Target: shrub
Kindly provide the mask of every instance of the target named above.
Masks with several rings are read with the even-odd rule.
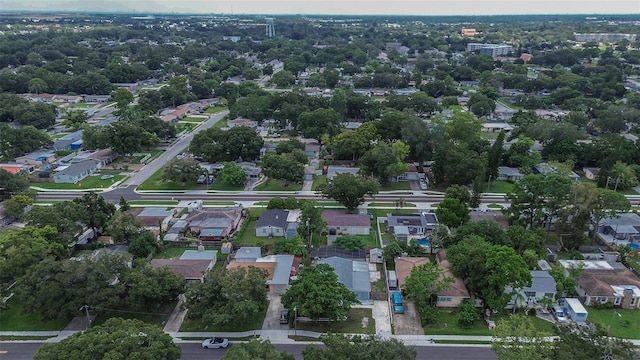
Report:
[[[462,303],[458,307],[457,321],[461,328],[468,328],[472,327],[474,323],[480,319],[480,315],[478,311],[475,307],[473,300],[469,299],[464,299]]]
[[[365,245],[363,241],[359,238],[355,236],[349,235],[342,235],[337,237],[337,238],[333,243],[334,246],[339,247],[345,250],[350,251],[356,251],[364,249]]]

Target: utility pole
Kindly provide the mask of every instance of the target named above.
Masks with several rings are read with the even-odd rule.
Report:
[[[91,319],[89,313],[89,305],[83,305],[80,309],[79,307],[79,311],[82,311],[84,309],[86,314],[87,320],[87,330],[90,327],[91,323]]]

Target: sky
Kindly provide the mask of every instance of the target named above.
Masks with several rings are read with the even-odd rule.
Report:
[[[0,11],[7,10],[83,11],[109,11],[153,13],[163,13],[170,12],[244,14],[315,14],[348,15],[482,15],[525,14],[640,14],[640,0],[454,0],[346,0],[342,1],[328,0],[170,0],[0,0]]]

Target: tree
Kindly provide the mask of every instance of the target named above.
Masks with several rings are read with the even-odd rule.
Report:
[[[18,219],[24,214],[25,208],[33,204],[34,200],[30,196],[17,194],[13,196],[9,199],[4,202],[4,212],[7,217]]]
[[[295,234],[291,239],[278,238],[274,241],[272,249],[273,253],[278,254],[289,254],[297,256],[304,256],[306,253],[305,239],[299,234]]]
[[[324,134],[327,134],[332,137],[338,134],[342,126],[343,116],[331,108],[320,108],[315,110],[302,112],[298,118],[297,129],[305,138],[312,138],[321,141]]]
[[[289,182],[297,183],[302,181],[304,176],[304,163],[301,163],[298,158],[295,157],[294,153],[288,153],[278,154],[274,152],[268,152],[262,159],[261,167],[263,174],[270,178],[274,179],[283,180],[283,186],[288,186]]]
[[[549,358],[560,358],[570,360],[593,359],[603,359],[632,360],[636,359],[636,350],[631,342],[614,337],[610,337],[606,330],[600,324],[593,324],[579,332],[571,331],[571,328],[559,326],[555,328],[557,337],[553,343],[553,352]]]
[[[535,144],[534,140],[521,134],[517,141],[511,145],[504,155],[508,166],[516,167],[524,174],[530,174],[533,167],[542,161],[542,157],[540,153],[536,151],[531,151],[531,147]]]
[[[448,198],[445,196],[444,200],[439,203],[436,212],[439,222],[451,228],[457,227],[467,222],[470,218],[468,205],[461,203],[457,198]]]
[[[504,309],[518,289],[531,286],[532,280],[531,272],[522,257],[515,252],[515,250],[507,246],[501,246],[497,245],[490,248],[486,256],[485,270],[487,275],[487,286],[482,293],[487,307],[493,310],[499,310]],[[511,287],[512,291],[511,293],[504,292],[507,286]]]
[[[125,212],[129,210],[131,206],[130,205],[124,197],[125,196],[121,196],[119,200],[119,210]]]
[[[510,224],[520,224],[525,227],[532,229],[538,228],[542,226],[545,218],[544,209],[546,200],[545,195],[547,191],[544,176],[530,174],[524,176],[520,181],[515,184],[512,191],[505,196],[511,203],[511,205],[505,212]]]
[[[306,239],[307,244],[311,242],[310,236],[315,233],[320,233],[326,229],[326,222],[322,216],[322,213],[324,209],[317,201],[305,201],[301,207],[301,213],[298,222],[299,223],[297,231],[299,235]]]
[[[140,232],[133,235],[128,241],[128,251],[136,258],[146,258],[156,250],[157,246],[156,237],[151,231],[145,229]]]
[[[497,354],[499,360],[509,360],[513,359],[532,360],[544,360],[552,358],[552,343],[545,338],[551,334],[541,331],[535,327],[531,319],[524,315],[513,315],[507,318],[499,320],[494,330],[494,334],[491,345],[491,349]],[[565,358],[563,354],[561,358]]]
[[[503,146],[504,146],[505,135],[504,131],[501,131],[495,141],[492,145],[489,151],[486,178],[490,180],[492,179],[496,180],[498,177],[498,169],[500,165],[502,165],[504,150]]]
[[[103,197],[98,195],[94,192],[84,194],[81,198],[75,198],[72,202],[78,205],[79,210],[79,219],[87,226],[93,230],[94,238],[97,238],[98,234],[98,229],[104,229],[115,212],[115,206],[104,199]]]
[[[194,159],[186,158],[179,159],[175,158],[168,162],[164,167],[162,171],[162,181],[172,181],[182,183],[183,186],[187,181],[192,181],[202,174],[208,175],[207,171],[200,166],[198,161]]]
[[[479,221],[469,222],[455,229],[451,238],[451,243],[445,243],[444,246],[445,247],[455,244],[472,235],[478,236],[487,242],[493,245],[503,245],[507,243],[505,228],[498,222],[487,220],[481,220]]]
[[[2,190],[0,190],[0,200],[8,199],[17,194],[21,193],[29,188],[29,182],[26,176],[22,174],[13,174],[3,169],[0,169],[0,182],[2,185]]]
[[[627,190],[634,186],[638,184],[638,180],[635,172],[632,167],[620,161],[616,161],[608,172],[608,176],[607,185],[610,181],[611,185],[610,186],[615,190]]]
[[[243,360],[247,359],[264,360],[293,360],[294,356],[284,352],[278,352],[269,340],[262,341],[253,339],[248,342],[236,344],[230,348],[222,359],[225,360]]]
[[[379,182],[383,185],[387,184],[391,179],[406,173],[408,166],[404,161],[408,155],[409,151],[409,147],[400,141],[396,141],[391,144],[384,142],[380,142],[374,146],[360,158],[360,166],[362,173],[368,175],[370,174],[378,179]]]
[[[353,235],[340,235],[334,240],[332,245],[343,249],[347,251],[357,251],[365,249],[365,244],[361,238],[357,236]]]
[[[57,114],[57,110],[56,107],[50,104],[42,103],[31,103],[21,104],[15,107],[13,113],[14,119],[19,123],[26,126],[30,125],[38,129],[45,129],[54,125]]]
[[[213,162],[236,161],[239,159],[246,161],[257,159],[264,144],[264,140],[256,133],[254,129],[248,127],[238,126],[227,130],[223,130],[213,127],[200,132],[194,136],[189,148],[189,151],[196,156],[203,158],[206,161]]]
[[[40,94],[42,92],[46,91],[47,87],[47,83],[42,79],[38,78],[33,78],[29,81],[28,86],[28,90],[32,93]]]
[[[364,202],[366,195],[373,196],[378,193],[380,186],[377,181],[348,173],[341,173],[320,186],[319,190],[323,197],[332,198],[346,207],[348,211],[353,211]]]
[[[234,186],[243,186],[246,182],[246,171],[234,162],[225,162],[222,169],[218,173],[218,181]]]
[[[173,342],[172,338],[159,327],[134,319],[110,318],[103,325],[92,327],[85,331],[76,333],[57,343],[49,343],[42,346],[34,356],[35,360],[60,360],[72,358],[80,360],[101,359],[144,359],[167,360],[177,360],[181,358],[181,348]]]
[[[106,229],[114,242],[120,244],[126,243],[135,236],[146,230],[141,220],[131,213],[121,212],[112,218],[107,228]]]
[[[86,123],[88,119],[88,115],[85,111],[81,110],[74,110],[66,112],[66,118],[63,122],[64,125],[71,129],[79,129],[83,127]]]
[[[298,274],[298,278],[292,281],[290,288],[281,296],[282,304],[287,308],[291,309],[296,308],[298,314],[316,321],[321,318],[328,318],[331,320],[341,320],[345,318],[352,305],[360,302],[355,293],[348,289],[339,280],[333,268],[327,264],[318,264],[316,265],[304,267]]]
[[[429,312],[427,308],[436,306],[437,302],[437,294],[448,289],[454,281],[453,277],[445,276],[444,271],[440,266],[434,263],[428,263],[414,267],[411,271],[410,275],[406,279],[404,288],[408,297],[413,300],[417,308],[421,315],[424,324],[428,324],[425,314]]]
[[[111,100],[116,102],[116,108],[120,110],[125,108],[134,101],[134,95],[128,90],[124,88],[117,88],[110,93]]]
[[[234,324],[238,327],[248,323],[258,314],[267,308],[268,302],[265,289],[266,271],[249,265],[248,270],[242,267],[234,269],[215,268],[206,274],[203,281],[191,285],[185,294],[186,300],[186,306],[189,310],[188,316],[203,320],[214,325],[223,325]]]
[[[271,80],[272,83],[276,84],[276,86],[280,88],[289,87],[295,84],[295,78],[294,74],[290,71],[286,70],[282,70],[272,75]]]
[[[378,122],[374,122],[379,133],[385,140],[392,141],[400,139],[401,135],[402,124],[410,118],[409,114],[396,110],[389,110],[384,113]]]
[[[376,336],[343,336],[335,334],[325,334],[320,337],[325,346],[322,348],[316,345],[308,345],[303,351],[304,360],[330,360],[334,359],[349,360],[366,360],[370,359],[385,360],[410,360],[418,358],[415,348],[406,345],[402,342],[396,339],[390,339],[384,340]]]
[[[302,142],[295,138],[291,138],[287,140],[279,142],[276,146],[275,150],[277,154],[288,153],[294,152],[296,149],[299,150],[304,151],[305,147],[305,146]]]
[[[475,307],[475,303],[473,299],[467,298],[462,301],[462,302],[458,307],[457,323],[463,328],[468,328],[472,327],[475,322],[481,319],[480,315],[477,308]]]
[[[180,275],[175,274],[172,270],[167,267],[153,268],[148,261],[136,261],[133,270],[125,273],[122,280],[128,286],[127,301],[127,305],[135,310],[142,311],[155,308],[159,304],[165,304],[177,299],[178,295],[183,293],[185,289],[185,279]]]
[[[82,228],[80,224],[80,205],[71,201],[66,201],[47,206],[37,206],[32,208],[29,212],[24,215],[24,220],[27,221],[27,226],[40,227],[50,226],[54,227],[57,231],[56,241],[68,246],[75,238]]]
[[[559,297],[574,297],[578,295],[576,287],[584,269],[584,264],[580,264],[577,266],[565,269],[562,265],[559,264],[552,266],[548,273],[553,277],[556,282],[556,288]]]

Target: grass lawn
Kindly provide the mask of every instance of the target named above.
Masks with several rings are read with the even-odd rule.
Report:
[[[211,127],[215,128],[220,129],[227,127],[227,124],[228,116],[225,116],[218,121]]]
[[[405,190],[411,190],[410,182],[406,181],[399,181],[397,182],[391,182],[382,187],[381,186],[381,191],[386,191]]]
[[[271,238],[267,237],[258,237],[255,230],[257,221],[255,218],[251,218],[243,229],[242,233],[235,237],[233,243],[237,246],[241,245],[246,246],[255,246],[258,244],[269,244],[274,242],[279,239],[283,239],[283,237],[275,237]],[[253,212],[251,216],[253,217]]]
[[[374,202],[369,204],[369,207],[397,207],[397,204],[390,202],[382,202],[378,203]],[[416,205],[411,203],[407,203],[405,202],[403,206],[404,207],[416,207]]]
[[[486,183],[483,189],[484,192],[486,188],[486,192],[493,193],[507,193],[512,191],[514,186],[514,184],[510,182],[498,180],[494,181],[492,181],[490,186],[488,187],[487,188]]]
[[[244,185],[235,186],[223,182],[217,181],[216,181],[210,186],[210,190],[225,191],[240,191],[244,190]]]
[[[504,207],[502,205],[493,203],[486,206],[489,208],[494,209],[504,209]]]
[[[640,255],[635,255],[637,256],[630,257],[628,261],[629,265],[635,269],[636,271],[640,272]],[[1,235],[0,233],[0,237],[1,239]]]
[[[114,175],[114,178],[110,179],[102,180],[101,178],[102,174],[93,175],[86,178],[76,184],[68,183],[59,183],[61,184],[50,182],[32,182],[31,186],[43,188],[48,189],[92,189],[107,188],[116,182],[122,180],[126,176],[120,175]]]
[[[177,134],[185,131],[188,132],[192,131],[197,125],[197,123],[187,122],[178,122],[176,125]]]
[[[377,230],[373,229],[372,230],[370,235],[348,235],[351,237],[357,238],[361,240],[365,247],[379,247],[378,239],[377,234]],[[340,237],[340,235],[337,236]]]
[[[298,191],[302,190],[302,184],[289,183],[287,187],[282,187],[283,181],[279,180],[272,179],[268,179],[268,180],[254,188],[254,191]]]
[[[607,330],[611,324],[611,336],[629,339],[640,339],[640,312],[636,309],[596,309],[592,307],[586,307],[589,313],[588,318],[591,322],[600,324]],[[614,314],[614,311],[620,314],[620,317]]]
[[[57,133],[59,134],[52,135],[49,137],[53,140],[59,139],[69,134],[70,133]]]
[[[388,213],[399,214],[410,214],[417,213],[419,212],[415,209],[369,209],[369,212],[373,214],[374,218],[374,220],[373,218],[374,225],[377,218],[378,217],[386,217]],[[381,226],[382,228],[382,223]]]
[[[88,108],[93,107],[97,104],[82,102],[77,102],[79,103],[71,104],[72,109],[73,108]]]
[[[0,331],[56,331],[61,330],[69,323],[70,319],[66,320],[60,320],[40,321],[37,315],[31,314],[22,314],[22,305],[16,297],[14,297],[7,301],[8,308],[0,311]]]
[[[135,157],[132,161],[133,164],[140,164],[140,161],[149,154],[152,155],[146,161],[147,163],[151,161],[162,153],[164,152],[164,150],[158,149],[153,149],[148,152],[143,154],[143,155]]]
[[[471,328],[462,328],[457,323],[457,314],[455,310],[439,310],[439,322],[434,325],[424,326],[425,334],[430,335],[467,335],[490,336],[493,334],[483,320],[477,320]],[[544,331],[552,333],[554,325],[553,323],[531,316],[534,325],[538,331]],[[492,315],[492,320],[496,321],[511,316],[511,311],[506,311],[496,315]]]
[[[227,110],[229,108],[225,106],[213,106],[215,107],[210,107],[205,110],[205,113],[210,114],[212,114]]]
[[[380,279],[372,283],[372,285],[374,290],[380,292],[385,292],[386,290],[386,275],[384,269],[383,264],[376,264],[376,268],[378,272],[379,272],[381,276]]]
[[[138,190],[188,190],[196,188],[196,179],[189,181],[184,184],[171,181],[162,181],[162,167],[141,184],[138,188]]]
[[[311,322],[307,323],[298,322],[296,326],[297,330],[304,330],[325,333],[329,332],[334,333],[350,333],[373,334],[375,333],[375,322],[372,316],[372,310],[364,308],[351,308],[348,314],[346,321],[339,321],[316,323]],[[366,325],[363,327],[363,318],[368,318]]]
[[[318,175],[320,176],[316,176],[313,182],[312,187],[312,191],[318,191],[319,186],[326,183],[327,181],[327,176],[325,175]]]
[[[200,117],[190,116],[182,119],[179,121],[186,122],[191,122],[200,123],[205,121],[209,118],[207,117]]]
[[[100,313],[92,324],[92,326],[103,324],[107,319],[114,317],[119,317],[127,319],[136,319],[151,324],[159,326],[163,326],[170,316],[177,303],[178,300],[161,305],[154,309],[145,309],[145,311],[135,311],[127,308],[117,309],[112,309],[101,312]]]
[[[180,332],[239,332],[253,330],[261,330],[266,314],[266,308],[265,310],[254,316],[250,323],[244,324],[234,323],[226,325],[220,325],[216,326],[207,323],[200,319],[191,319],[187,316],[184,320],[180,328]]]
[[[625,195],[638,195],[638,193],[632,188],[624,190],[618,190],[617,192],[622,194]]]

